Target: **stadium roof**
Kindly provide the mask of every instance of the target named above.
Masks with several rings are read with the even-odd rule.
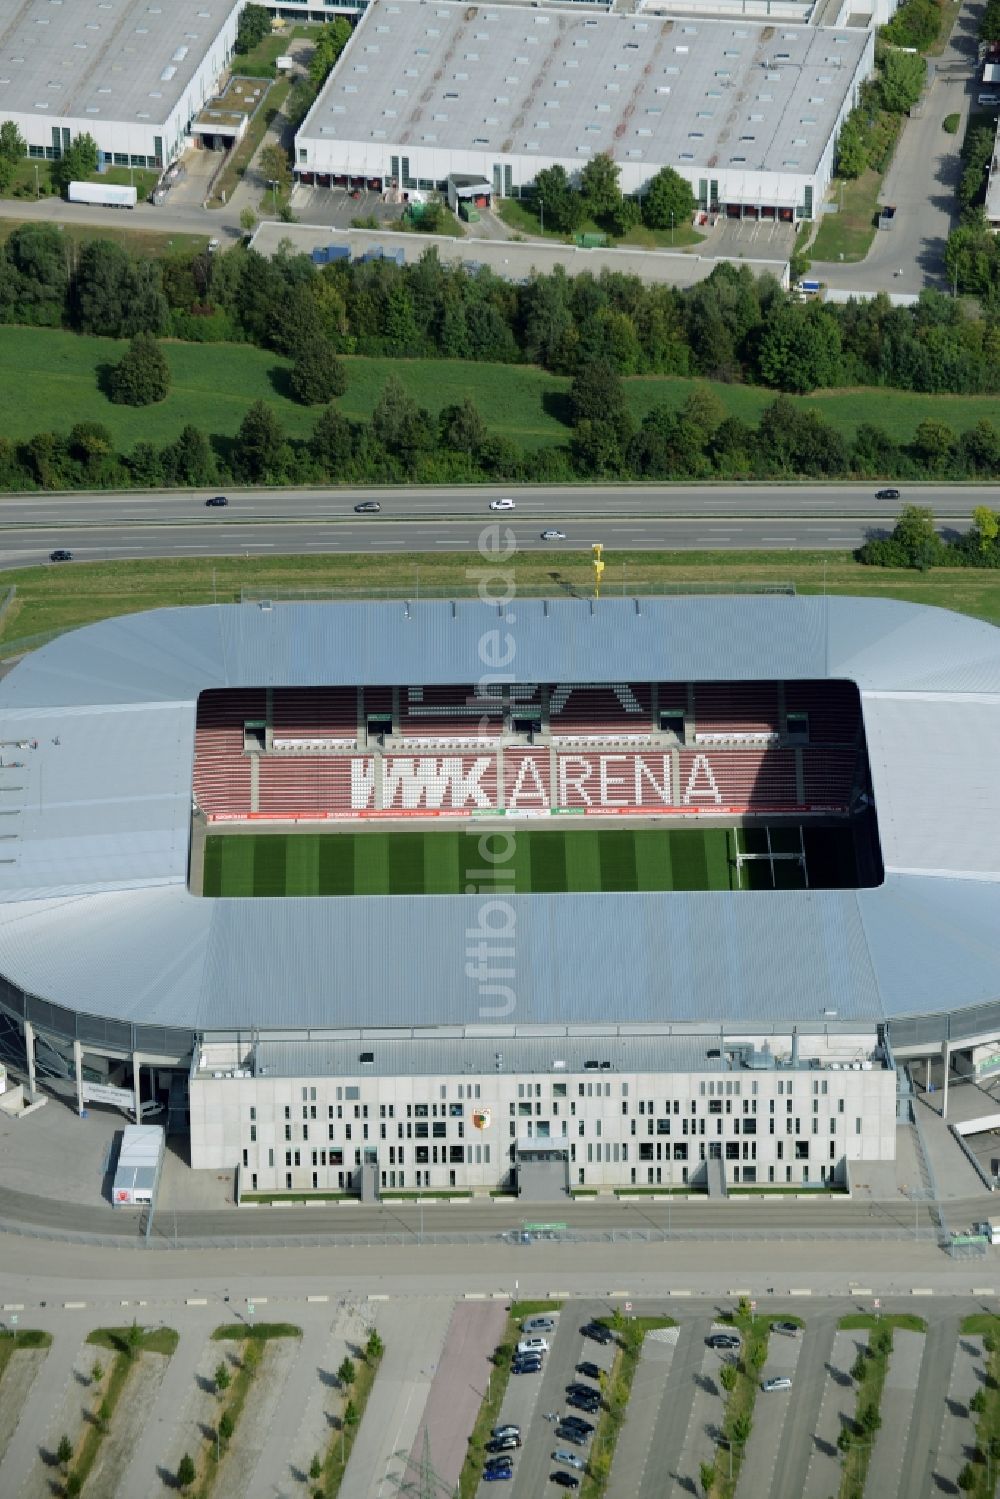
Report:
[[[851,678],[861,691],[886,877],[882,887],[862,890],[528,895],[511,897],[517,917],[507,980],[517,1000],[503,1024],[774,1023],[837,1016],[842,1023],[940,1011],[1000,998],[1000,630],[964,616],[881,599],[749,596],[680,598],[518,600],[506,611],[474,601],[244,605],[167,610],[112,619],[65,635],[22,661],[0,684],[0,830],[0,972],[29,993],[92,1015],[185,1029],[489,1025],[492,1000],[480,993],[474,958],[481,898],[476,896],[212,899],[191,896],[186,887],[196,700],[201,690],[228,686],[464,683],[481,678],[483,645],[494,630],[515,682]]]
[[[647,14],[585,14],[515,5],[425,4],[410,0],[375,0],[305,121],[298,138],[482,151],[583,164],[590,157],[609,151],[617,160],[647,163],[652,173],[665,163],[688,169],[811,174],[817,169],[870,39],[865,28],[819,28],[746,19],[720,20],[691,15],[673,19]]]
[[[95,121],[163,123],[178,103],[234,7],[234,0],[63,0],[0,0],[0,96],[7,113],[50,116],[55,120],[90,117]]]

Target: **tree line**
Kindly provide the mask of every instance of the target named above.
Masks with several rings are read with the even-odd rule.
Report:
[[[318,269],[308,256],[285,250],[269,260],[242,245],[224,254],[175,252],[160,260],[135,260],[119,245],[96,239],[77,248],[52,224],[17,227],[0,248],[0,322],[71,329],[125,339],[142,332],[194,341],[245,341],[292,358],[322,343],[332,355],[435,357],[536,365],[571,377],[591,363],[607,364],[620,375],[658,373],[756,384],[795,393],[836,386],[881,386],[918,392],[991,393],[1000,390],[1000,308],[988,303],[981,316],[954,299],[926,290],[913,307],[894,308],[885,296],[844,305],[796,301],[769,274],[755,278],[749,268],[722,261],[707,279],[688,289],[646,284],[636,276],[608,270],[569,277],[561,267],[514,285],[482,267],[474,271],[443,264],[431,246],[413,264],[336,262]]]
[[[973,525],[965,532],[944,538],[937,533],[932,510],[928,507],[910,505],[904,507],[889,537],[869,540],[855,554],[859,561],[870,566],[903,567],[925,571],[935,566],[1000,569],[1000,515],[985,505],[973,509]]]

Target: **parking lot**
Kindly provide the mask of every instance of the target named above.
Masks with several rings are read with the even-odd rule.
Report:
[[[302,224],[349,229],[353,220],[374,218],[380,226],[387,226],[399,220],[403,212],[403,205],[399,203],[385,202],[382,193],[366,189],[355,189],[359,196],[355,197],[346,189],[298,184],[293,189],[291,204],[296,217]]]

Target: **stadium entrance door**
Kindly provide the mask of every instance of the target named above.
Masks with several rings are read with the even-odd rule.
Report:
[[[560,1200],[569,1194],[569,1150],[551,1143],[533,1140],[519,1142],[517,1154],[517,1175],[518,1195],[520,1199],[535,1202],[548,1202]]]

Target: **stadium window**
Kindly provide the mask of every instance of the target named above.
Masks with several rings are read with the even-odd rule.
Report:
[[[290,1106],[285,1105],[284,1110],[284,1119],[289,1120],[291,1116],[290,1110]]]
[[[346,1123],[345,1126],[345,1138],[350,1141],[352,1137],[352,1127],[350,1123]]]
[[[269,1168],[274,1168],[274,1152],[273,1148],[269,1148],[268,1153],[268,1164]]]
[[[301,1097],[303,1102],[307,1102],[308,1098],[308,1087],[302,1087],[301,1092]]]
[[[793,1107],[793,1101],[790,1097],[786,1101],[786,1113],[791,1114]]]
[[[818,1134],[819,1123],[818,1118],[814,1117],[812,1121],[812,1131],[813,1135]]]
[[[779,1139],[777,1143],[776,1155],[778,1160],[783,1160],[784,1154],[784,1141]]]
[[[856,1134],[860,1135],[862,1131],[862,1121],[860,1117],[856,1117]]]
[[[292,1190],[292,1176],[290,1172],[286,1173],[285,1182],[286,1190]]]
[[[243,1165],[244,1169],[248,1169],[249,1165],[248,1152],[244,1147],[242,1154],[243,1161]]]
[[[744,1136],[751,1135],[756,1136],[756,1119],[751,1118],[744,1118],[742,1122],[742,1132]]]
[[[334,1108],[332,1104],[328,1106],[328,1119],[334,1119]]]
[[[309,1116],[308,1113],[308,1106],[303,1104],[302,1111],[302,1119],[307,1120]]]
[[[726,1160],[731,1160],[735,1161],[739,1159],[739,1142],[731,1141],[725,1143],[725,1156]]]
[[[809,716],[807,712],[801,711],[795,711],[786,713],[786,733],[789,740],[799,743],[807,743],[809,739]]]
[[[251,1106],[249,1112],[249,1117],[251,1122],[256,1121],[256,1108],[253,1106]]]
[[[795,1142],[795,1160],[808,1160],[809,1156],[809,1141],[806,1139],[797,1139]]]
[[[841,1097],[838,1101],[838,1113],[842,1115],[845,1111],[845,1100]]]
[[[251,1174],[251,1182],[252,1190],[256,1192],[258,1185],[258,1176],[256,1172]]]
[[[257,1136],[257,1129],[256,1125],[250,1125],[250,1139],[251,1143],[256,1142]]]
[[[722,1099],[710,1099],[708,1106],[710,1114],[721,1114],[723,1108]]]
[[[835,1160],[836,1154],[836,1146],[835,1141],[829,1141],[829,1157],[831,1161]]]
[[[552,1090],[553,1098],[558,1098],[565,1099],[567,1095],[567,1084],[564,1082],[557,1082],[552,1085]]]
[[[286,1124],[284,1128],[284,1137],[286,1141],[291,1141],[291,1125]]]
[[[660,709],[659,716],[659,726],[662,733],[672,735],[678,742],[683,743],[685,739],[685,716],[683,710],[672,708]]]
[[[824,1096],[828,1095],[828,1081],[823,1079],[821,1086],[821,1092]]]
[[[445,1121],[435,1121],[432,1125],[432,1132],[433,1138],[445,1138],[447,1127]]]
[[[623,1097],[627,1097],[629,1093],[629,1085],[627,1081],[623,1081],[621,1084],[621,1092]]]

